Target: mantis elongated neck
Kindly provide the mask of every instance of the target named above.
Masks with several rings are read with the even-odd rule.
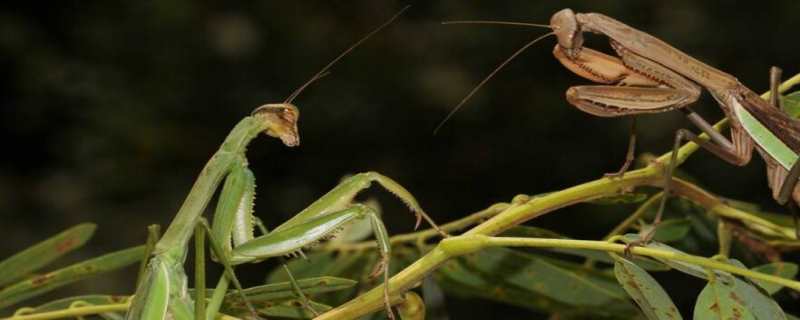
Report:
[[[246,161],[244,155],[248,144],[261,132],[265,131],[270,124],[256,115],[246,117],[239,122],[228,135],[220,148],[210,159],[200,173],[190,192],[163,236],[158,242],[154,251],[154,255],[168,255],[177,262],[184,262],[186,255],[188,242],[196,224],[222,180],[229,171],[232,165],[238,161]]]

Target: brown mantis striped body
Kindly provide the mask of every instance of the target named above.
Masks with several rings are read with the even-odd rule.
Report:
[[[754,147],[766,162],[768,180],[774,199],[781,204],[787,203],[790,197],[800,203],[800,188],[797,183],[799,168],[796,154],[800,149],[800,121],[790,117],[779,108],[777,97],[778,68],[772,68],[772,105],[742,84],[733,76],[705,64],[652,36],[604,15],[595,13],[576,14],[565,8],[552,16],[551,25],[559,41],[554,50],[555,57],[566,67],[578,75],[603,85],[571,87],[566,93],[567,101],[582,110],[597,116],[610,117],[660,112],[679,109],[685,112],[688,119],[711,137],[710,141],[700,139],[689,130],[679,130],[675,141],[676,147],[685,139],[693,141],[727,162],[739,166],[749,163]],[[706,89],[716,100],[730,121],[730,140],[712,129],[711,125],[687,107],[699,97],[702,89]],[[619,58],[614,57],[583,47],[583,31],[606,35]],[[667,177],[671,175],[673,159]],[[663,207],[659,211],[658,222]]]
[[[685,140],[690,140],[729,163],[739,166],[749,163],[753,148],[757,150],[766,163],[768,181],[774,199],[781,204],[786,204],[790,198],[800,204],[800,189],[797,182],[800,175],[800,161],[797,161],[800,150],[800,121],[792,118],[782,111],[779,105],[777,85],[780,75],[780,69],[772,68],[771,104],[763,100],[734,77],[696,59],[653,36],[598,13],[575,13],[570,9],[564,9],[551,16],[550,25],[498,22],[502,24],[550,27],[552,32],[526,44],[503,63],[461,101],[448,118],[482,85],[507,63],[534,43],[549,35],[556,35],[558,42],[554,49],[554,56],[570,71],[599,85],[573,86],[566,91],[566,98],[568,102],[583,111],[601,117],[614,117],[647,113],[658,113],[678,109],[684,112],[689,120],[709,136],[710,140],[701,139],[690,131],[682,129],[677,132],[675,139],[675,149]],[[714,130],[711,125],[688,107],[700,97],[702,89],[707,90],[716,100],[730,121],[730,139]],[[600,34],[609,38],[611,46],[619,57],[612,56],[583,46],[583,32]],[[671,176],[677,153],[674,152],[666,173],[665,193],[669,193]],[[617,174],[623,174],[632,160],[635,138],[632,134],[626,162]],[[660,221],[667,197],[663,197],[655,222]],[[447,23],[499,23],[494,21],[459,21]],[[652,236],[650,232],[644,236],[646,241]]]

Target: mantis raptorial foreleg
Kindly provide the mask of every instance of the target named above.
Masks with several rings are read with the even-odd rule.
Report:
[[[369,187],[374,182],[379,184],[402,200],[417,216],[417,227],[423,218],[438,229],[436,225],[421,208],[414,197],[403,187],[392,179],[375,172],[367,172],[348,177],[333,189],[296,215],[270,232],[253,239],[252,233],[242,233],[250,238],[238,245],[235,237],[229,237],[226,243],[234,242],[230,253],[231,263],[235,265],[250,262],[302,252],[303,248],[312,246],[321,241],[333,237],[338,230],[346,224],[358,219],[369,219],[378,244],[381,259],[375,268],[374,274],[383,273],[384,280],[388,279],[389,261],[391,250],[386,229],[373,208],[364,205],[352,203],[353,198],[361,191]],[[387,313],[391,316],[388,286],[385,286],[385,302]],[[232,230],[218,230],[213,233],[224,235],[237,234]],[[232,229],[235,224],[215,224],[215,228],[221,225]],[[441,235],[446,236],[444,232],[440,230]],[[231,214],[238,210],[230,210]],[[245,210],[250,205],[244,205]]]
[[[215,227],[207,233],[215,255],[225,267],[225,276],[221,278],[210,302],[206,318],[214,317],[219,306],[218,301],[227,289],[228,281],[232,280],[241,295],[242,289],[233,272],[232,265],[298,252],[304,247],[329,237],[344,224],[356,219],[369,218],[383,257],[377,270],[384,270],[384,277],[388,279],[389,243],[385,228],[375,213],[367,206],[350,204],[353,197],[374,182],[378,182],[405,202],[417,215],[417,226],[423,218],[433,224],[408,191],[392,180],[376,173],[359,174],[349,179],[297,215],[268,234],[253,239],[251,215],[254,180],[248,169],[245,155],[246,145],[261,132],[280,139],[288,146],[299,145],[297,126],[299,111],[291,102],[307,85],[325,75],[329,67],[358,45],[390,23],[406,9],[404,9],[345,51],[294,92],[283,103],[262,105],[237,125],[203,170],[180,210],[157,245],[142,284],[138,287],[136,296],[127,315],[127,319],[192,319],[194,311],[201,315],[203,310],[192,310],[191,300],[187,292],[186,277],[182,267],[187,251],[186,246],[192,233],[202,221],[201,215],[222,180],[226,179],[226,186],[221,193]],[[392,316],[387,289],[385,301],[388,315]],[[256,312],[248,305],[255,318]]]

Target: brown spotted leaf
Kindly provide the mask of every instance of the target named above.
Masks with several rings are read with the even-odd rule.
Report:
[[[97,226],[90,223],[83,223],[73,227],[47,239],[32,246],[0,262],[0,287],[20,279],[57,259],[65,254],[82,246],[93,234]]]
[[[737,319],[746,320],[755,318],[735,289],[736,282],[732,277],[724,279],[728,277],[714,277],[708,283],[699,295],[694,308],[694,319],[716,319],[720,320],[727,319]]]
[[[54,271],[27,279],[6,288],[0,291],[0,309],[17,303],[24,300],[50,291],[68,284],[107,272],[121,268],[139,261],[143,258],[144,252],[144,245],[110,253],[99,257],[88,260]]]
[[[668,295],[655,279],[651,276],[643,269],[632,262],[623,258],[618,258],[615,262],[614,272],[618,281],[637,304],[648,319],[655,320],[678,319],[682,318],[677,308]]]

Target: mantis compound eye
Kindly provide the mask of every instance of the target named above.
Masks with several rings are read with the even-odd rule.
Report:
[[[575,58],[582,47],[583,41],[583,37],[574,12],[570,9],[563,9],[554,14],[551,18],[550,23],[554,33],[558,39],[558,44],[571,58]]]

